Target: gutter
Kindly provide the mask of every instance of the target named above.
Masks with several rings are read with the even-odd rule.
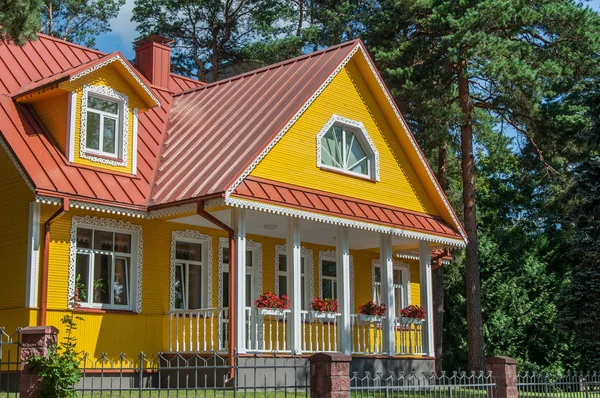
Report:
[[[235,349],[234,332],[236,329],[237,320],[235,311],[233,310],[236,306],[235,282],[236,278],[235,272],[236,270],[235,243],[234,230],[230,227],[205,210],[205,200],[197,201],[197,214],[227,232],[229,241],[229,326],[229,330],[228,361],[230,366],[229,377],[233,379],[235,372],[234,373],[235,357]]]
[[[48,285],[49,265],[49,248],[51,235],[50,232],[51,224],[66,213],[69,209],[69,198],[62,198],[62,207],[51,216],[44,224],[44,247],[42,255],[42,269],[41,292],[40,294],[41,300],[39,318],[39,326],[46,326],[47,312]]]

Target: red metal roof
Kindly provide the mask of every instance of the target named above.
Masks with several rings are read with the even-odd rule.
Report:
[[[282,183],[255,177],[249,176],[233,191],[232,196],[296,209],[300,209],[322,214],[360,221],[379,224],[396,228],[462,240],[462,236],[439,217],[409,211],[404,209],[386,206],[357,199]]]
[[[152,88],[152,92],[160,101],[162,105],[139,115],[138,134],[138,171],[137,176],[111,172],[103,169],[71,164],[57,146],[29,106],[15,103],[10,97],[10,93],[16,93],[58,78],[75,70],[85,69],[104,57],[104,53],[40,34],[38,41],[30,42],[21,47],[0,41],[0,132],[38,194],[58,196],[67,194],[71,198],[112,205],[146,210],[165,131],[173,94],[199,86],[200,82],[172,74],[169,84],[169,91]]]
[[[152,189],[151,205],[169,203],[225,191],[241,173],[261,152],[293,117],[341,63],[358,43],[353,41],[267,67],[225,80],[203,86],[176,96],[171,113],[169,125],[155,183]]]

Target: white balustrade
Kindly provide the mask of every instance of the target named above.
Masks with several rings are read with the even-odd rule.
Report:
[[[395,332],[395,337],[394,342],[396,355],[420,355],[424,354],[423,345],[423,326],[424,320],[412,318],[397,317],[394,322]]]
[[[362,314],[351,314],[351,327],[350,334],[352,354],[371,355],[383,355],[383,350],[382,335],[381,333],[383,321],[383,317],[379,316],[366,316]]]
[[[229,312],[229,308],[209,308],[207,309],[185,310],[174,310],[166,313],[169,317],[169,352],[213,352],[226,350],[228,345],[228,332]]]
[[[302,352],[338,352],[338,324],[341,314],[337,313],[316,313],[313,311],[301,311],[302,331]]]
[[[290,310],[259,309],[251,307],[245,307],[245,318],[247,349],[248,352],[277,352],[288,351],[288,339]]]

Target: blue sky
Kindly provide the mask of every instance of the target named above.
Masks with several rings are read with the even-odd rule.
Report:
[[[136,27],[136,23],[130,21],[132,16],[133,4],[133,0],[126,0],[125,4],[121,9],[119,15],[111,23],[112,32],[97,38],[96,43],[98,50],[109,53],[118,50],[122,52],[128,59],[134,59],[134,53],[132,43],[137,36]],[[592,0],[583,2],[599,12],[600,12],[600,0]]]

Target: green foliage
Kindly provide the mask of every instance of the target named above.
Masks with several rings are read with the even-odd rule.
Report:
[[[35,39],[36,35],[39,31],[41,27],[41,14],[42,0],[0,0],[0,40],[12,41],[18,44],[23,44],[27,40]]]

